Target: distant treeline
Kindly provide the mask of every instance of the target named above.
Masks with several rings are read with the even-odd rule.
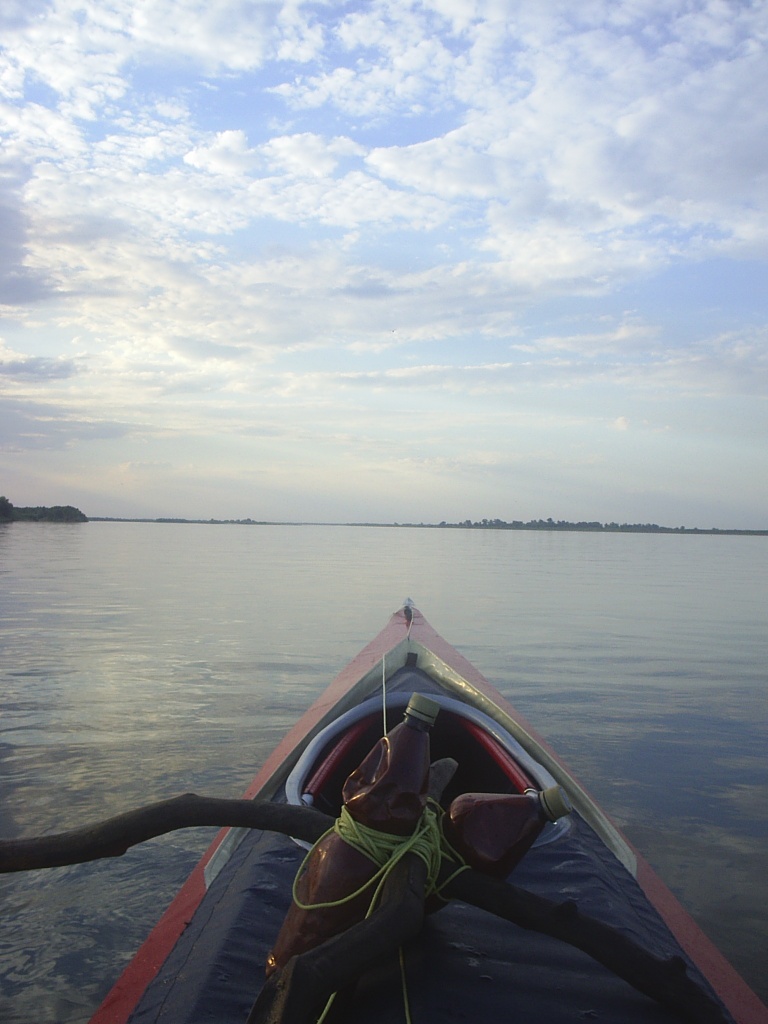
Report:
[[[586,522],[555,521],[551,518],[525,521],[515,520],[509,522],[499,519],[466,520],[457,522],[415,523],[348,522],[344,523],[331,522],[254,520],[250,518],[221,520],[222,519],[140,518],[91,517],[91,521],[154,523],[272,526],[342,526],[392,528],[504,530],[572,531],[576,532],[686,534],[768,536],[768,530],[747,530],[711,528],[668,527],[650,523],[645,524]]]
[[[47,522],[87,522],[88,518],[78,509],[72,506],[34,507],[15,507],[4,495],[0,500],[0,522],[26,521]]]
[[[255,520],[250,518],[240,519],[191,519],[179,517],[161,517],[157,518],[139,517],[130,518],[120,517],[102,517],[92,516],[89,521],[100,522],[119,522],[164,524],[213,525],[321,525],[317,524]]]
[[[677,527],[667,527],[651,523],[641,524],[589,521],[573,522],[548,518],[525,521],[515,520],[509,522],[499,519],[483,519],[479,521],[466,520],[454,523],[443,521],[438,524],[414,523],[395,523],[398,526],[429,528],[462,529],[529,530],[552,531],[609,532],[650,533],[728,534],[768,535],[768,531],[760,530],[741,530],[712,528],[706,529],[681,526]]]

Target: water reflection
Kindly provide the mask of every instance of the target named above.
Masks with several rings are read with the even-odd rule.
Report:
[[[239,796],[279,739],[336,672],[383,626],[388,615],[409,593],[439,631],[483,671],[555,746],[754,986],[768,996],[756,953],[768,947],[768,787],[765,667],[768,662],[768,545],[760,538],[553,535],[327,528],[242,528],[91,523],[83,527],[16,524],[0,532],[0,687],[0,828],[4,836],[59,830],[192,789],[220,796]],[[209,842],[208,830],[192,830],[149,842],[116,860],[0,879],[0,1017],[9,1024],[84,1021]]]

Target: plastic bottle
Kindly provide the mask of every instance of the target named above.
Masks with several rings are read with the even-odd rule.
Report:
[[[426,806],[430,763],[429,730],[440,708],[436,702],[420,694],[413,694],[406,710],[404,720],[379,741],[343,785],[342,798],[349,814],[359,823],[382,832],[405,837],[413,833]],[[372,860],[348,844],[334,831],[315,844],[296,888],[298,897],[306,906],[343,900],[370,880],[378,869]],[[294,956],[313,948],[364,918],[374,891],[370,888],[355,898],[331,907],[304,909],[292,902],[267,962],[267,976],[284,965]]]
[[[360,765],[348,778],[343,787],[342,796],[345,806],[355,820],[368,827],[393,834],[405,836],[411,835],[426,806],[430,757],[429,729],[433,725],[439,711],[439,705],[434,701],[417,693],[412,695],[403,721],[378,742]]]
[[[557,785],[540,792],[529,790],[521,794],[465,793],[454,799],[443,819],[443,832],[448,841],[471,867],[490,875],[505,878],[519,862],[540,834],[548,821],[554,821],[571,812],[572,808],[566,795]]]

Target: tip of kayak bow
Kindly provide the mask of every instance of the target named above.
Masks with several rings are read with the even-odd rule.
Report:
[[[406,598],[403,605],[403,612],[406,624],[409,632],[413,621],[414,604],[411,598]]]

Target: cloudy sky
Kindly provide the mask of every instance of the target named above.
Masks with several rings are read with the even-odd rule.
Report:
[[[15,504],[76,504],[88,514],[382,522],[544,518],[768,528],[768,5],[762,0],[402,0],[358,2],[267,0],[2,0],[0,9],[0,491]]]

